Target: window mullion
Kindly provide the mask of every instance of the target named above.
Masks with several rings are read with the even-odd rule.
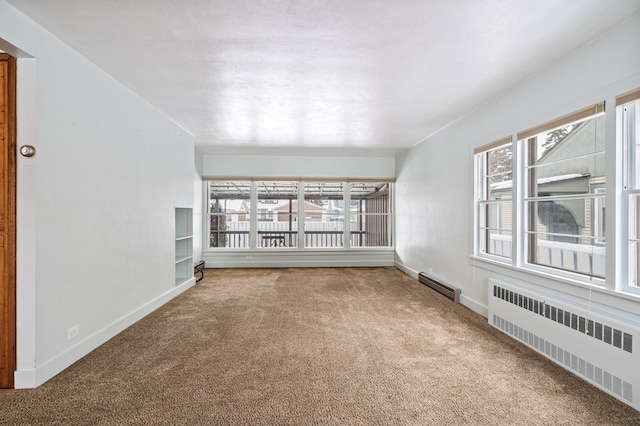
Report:
[[[524,199],[525,197],[525,186],[526,161],[524,145],[524,141],[517,141],[517,138],[513,134],[512,147],[513,158],[512,175],[513,182],[512,187],[513,210],[512,215],[513,220],[512,229],[512,245],[513,249],[512,258],[512,265],[517,266],[523,266],[525,258],[525,243],[526,239],[524,231],[526,226],[525,220],[526,216]]]
[[[537,154],[537,137],[529,138],[523,141],[526,145],[527,156],[526,163],[527,167],[526,186],[526,197],[537,197],[537,169],[531,166],[536,164]],[[526,208],[527,222],[526,228],[527,234],[525,238],[527,250],[526,251],[526,263],[535,263],[535,257],[537,249],[537,240],[531,236],[528,231],[535,229],[537,218],[537,211],[535,203],[523,203],[524,208]]]
[[[250,249],[257,249],[257,216],[258,212],[257,193],[257,185],[255,181],[251,181],[250,184],[250,226],[249,243]]]
[[[344,185],[344,193],[343,197],[344,199],[343,222],[344,247],[348,249],[351,248],[350,232],[351,228],[351,183],[347,182]]]
[[[626,215],[622,206],[626,204],[618,194],[622,193],[624,180],[623,176],[625,168],[623,166],[624,158],[621,144],[616,143],[618,130],[617,124],[618,114],[605,114],[605,174],[606,178],[605,187],[605,203],[606,207],[605,228],[606,235],[605,244],[605,288],[612,290],[620,289],[627,284],[626,281],[627,275],[625,258],[622,254],[627,252],[627,235],[625,235],[625,227],[618,225],[626,222]],[[611,105],[615,105],[615,98],[606,100]]]
[[[305,185],[300,181],[298,182],[297,203],[298,207],[297,210],[297,219],[298,241],[298,249],[305,249],[305,212],[304,214],[305,206]]]

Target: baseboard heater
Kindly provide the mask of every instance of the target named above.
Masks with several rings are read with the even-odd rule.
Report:
[[[439,282],[431,278],[421,271],[418,275],[419,282],[431,288],[444,295],[452,300],[456,303],[460,303],[460,289],[454,288],[445,284]]]
[[[636,409],[640,409],[640,333],[638,317],[632,318],[627,314],[608,308],[609,312],[591,307],[588,301],[555,296],[523,284],[515,284],[489,278],[488,299],[488,323],[602,390]]]

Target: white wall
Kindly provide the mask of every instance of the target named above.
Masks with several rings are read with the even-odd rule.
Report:
[[[39,385],[189,286],[174,287],[174,208],[194,206],[194,139],[135,94],[6,3],[0,0],[0,47],[18,57],[18,146],[29,142],[38,151],[33,158],[18,157],[18,265],[17,336],[18,370],[16,374],[16,387],[30,387]],[[66,330],[77,325],[80,335],[67,341]]]
[[[607,100],[608,122],[610,128],[615,108],[615,96],[640,86],[640,51],[637,44],[640,39],[640,17],[636,16],[629,21],[587,44],[570,55],[480,108],[397,158],[396,208],[396,259],[398,266],[411,274],[431,270],[434,277],[444,282],[462,289],[462,302],[478,312],[486,315],[488,277],[509,275],[584,296],[587,290],[520,273],[507,268],[494,267],[470,259],[473,249],[473,148],[521,131],[602,100]],[[623,304],[628,310],[637,309],[637,301],[619,300],[601,291],[602,303]],[[609,242],[607,271],[615,269]],[[615,216],[609,217],[613,207],[608,203],[608,220],[615,220]],[[612,146],[608,146],[609,155],[613,154]]]
[[[205,155],[203,161],[203,173],[205,177],[223,176],[228,177],[277,177],[294,179],[298,177],[323,178],[337,177],[342,178],[368,178],[393,179],[395,175],[395,165],[393,156],[380,157],[330,156],[301,156],[279,155]]]

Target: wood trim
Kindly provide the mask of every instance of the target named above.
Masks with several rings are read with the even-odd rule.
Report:
[[[2,248],[2,269],[0,289],[0,388],[14,388],[14,373],[16,369],[16,59],[7,54],[0,54],[0,67],[2,67],[2,107],[0,111],[4,125],[0,130],[0,135],[3,140],[1,152],[2,159],[0,163],[3,168],[2,173],[5,177],[0,180],[2,198],[0,215],[4,218],[0,222],[0,237],[3,241]]]
[[[517,134],[517,139],[520,140],[526,139],[546,131],[551,130],[594,115],[602,113],[605,111],[605,102],[603,101],[566,115],[526,130]]]
[[[481,146],[474,149],[474,154],[479,154],[479,153],[488,151],[498,147],[512,143],[512,137],[508,136],[487,144]]]
[[[625,93],[616,97],[616,106],[620,106],[634,101],[640,99],[640,88]]]

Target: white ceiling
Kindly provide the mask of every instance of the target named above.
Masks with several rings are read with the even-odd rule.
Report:
[[[411,147],[494,97],[640,11],[638,0],[253,0],[7,0],[13,5],[160,109],[196,137],[196,145],[204,152],[236,151],[251,148],[253,154],[263,148],[327,149],[362,148],[389,151]]]

